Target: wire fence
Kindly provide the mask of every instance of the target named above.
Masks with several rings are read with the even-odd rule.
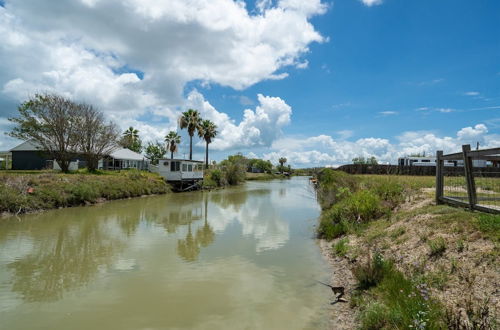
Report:
[[[486,212],[495,213],[500,213],[500,148],[478,150],[472,151],[469,144],[462,146],[462,152],[444,155],[442,151],[437,151],[436,164],[436,202],[466,207]]]

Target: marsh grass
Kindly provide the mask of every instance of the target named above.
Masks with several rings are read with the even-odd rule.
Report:
[[[357,298],[357,303],[361,308],[360,321],[362,329],[439,329],[444,328],[442,317],[441,308],[429,295],[429,289],[425,283],[413,281],[405,277],[403,273],[397,270],[392,262],[384,259],[381,255],[375,254],[371,259],[356,268],[354,273],[358,283],[358,290],[364,291],[363,295],[372,299],[365,299]]]
[[[100,171],[96,174],[79,172],[81,173],[64,174],[44,171],[26,174],[14,172],[0,174],[0,212],[21,213],[39,210],[80,205],[94,203],[100,200],[108,200],[132,197],[151,194],[162,194],[170,191],[169,185],[158,175],[152,173],[135,170],[117,172]]]

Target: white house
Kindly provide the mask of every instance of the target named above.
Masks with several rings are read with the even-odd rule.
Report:
[[[166,181],[173,182],[193,182],[199,181],[203,179],[203,161],[188,160],[180,159],[160,159],[158,165],[150,165],[149,167],[150,171],[160,174]]]

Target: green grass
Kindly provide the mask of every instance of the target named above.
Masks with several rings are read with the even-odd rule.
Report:
[[[169,192],[171,187],[157,174],[135,170],[128,170],[119,172],[105,171],[94,173],[87,173],[83,171],[76,173],[66,174],[44,171],[33,173],[5,172],[0,174],[0,212],[21,213],[39,210],[95,203],[100,200],[108,200],[132,197],[151,194],[159,194]]]
[[[439,257],[443,255],[446,250],[447,249],[445,240],[441,237],[438,237],[437,239],[431,240],[428,241],[428,245],[430,249],[429,257]]]
[[[435,302],[429,295],[429,289],[425,283],[419,283],[407,278],[395,268],[392,262],[384,259],[381,255],[375,254],[371,259],[356,268],[354,273],[358,283],[358,294],[367,297],[363,299],[356,298],[360,305],[361,310],[360,319],[360,329],[444,329],[443,316],[440,305]]]
[[[342,257],[346,256],[347,253],[349,249],[348,241],[349,242],[347,238],[342,238],[332,246],[332,250],[335,255]]]
[[[482,214],[477,218],[476,225],[481,232],[498,242],[500,239],[500,215]]]

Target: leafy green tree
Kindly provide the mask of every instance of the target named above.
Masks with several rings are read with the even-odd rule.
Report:
[[[228,157],[228,159],[222,161],[220,164],[221,165],[224,178],[224,181],[231,185],[237,185],[245,180],[246,172],[248,161],[242,154],[237,154]]]
[[[120,141],[120,145],[125,148],[127,148],[135,152],[139,153],[143,150],[142,142],[139,136],[139,131],[131,126],[122,134],[122,138]]]
[[[252,168],[256,168],[266,173],[271,173],[272,171],[272,163],[268,160],[266,161],[261,159],[255,158],[254,159],[250,159],[248,162],[248,168],[249,172]]]
[[[154,143],[149,142],[146,148],[146,156],[152,161],[150,162],[154,165],[158,165],[158,160],[164,158],[167,152],[167,150],[163,144],[157,141]]]
[[[212,121],[208,120],[202,120],[198,129],[198,134],[200,138],[203,138],[206,143],[206,154],[205,158],[206,168],[208,168],[208,147],[212,140],[217,134],[217,127]]]
[[[190,148],[189,159],[192,160],[192,140],[193,136],[195,133],[199,128],[202,120],[198,111],[192,109],[188,109],[188,111],[182,113],[182,114],[179,119],[179,125],[181,129],[182,129],[186,128],[190,137]]]
[[[178,146],[181,142],[181,137],[174,131],[170,131],[165,137],[165,142],[169,151],[170,151],[171,155],[171,159],[173,159],[173,154],[178,151]]]
[[[64,97],[54,94],[38,94],[24,102],[18,107],[19,117],[9,118],[10,121],[17,125],[8,134],[13,137],[25,140],[31,140],[36,144],[51,157],[56,160],[63,172],[68,172],[70,163],[75,154],[78,142],[78,137],[76,133],[79,122],[77,114],[79,110],[78,105],[72,101]]]
[[[352,159],[353,164],[366,164],[366,159],[363,157],[357,157]]]

